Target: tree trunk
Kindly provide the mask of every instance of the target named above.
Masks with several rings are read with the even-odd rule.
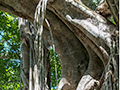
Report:
[[[35,31],[31,23],[27,20],[20,18],[19,19],[19,26],[20,30],[21,46],[21,77],[24,85],[24,89],[23,90],[50,90],[50,61],[49,52],[45,46],[44,44],[43,47],[44,45],[43,49],[42,54],[43,52],[44,58],[43,56],[40,62],[38,58],[38,53],[37,55],[34,48],[35,32]],[[44,83],[44,84],[41,83],[45,82]]]
[[[53,35],[56,49],[56,53],[58,54],[60,60],[61,66],[62,76],[61,74],[61,79],[58,85],[57,90],[93,90],[96,88],[101,87],[101,83],[103,83],[101,80],[102,75],[111,57],[111,46],[113,46],[112,42],[111,41],[116,44],[116,43],[110,38],[118,35],[117,30],[115,25],[108,20],[103,17],[90,9],[83,4],[80,0],[48,0],[47,7],[47,9],[45,17],[48,21],[52,30]],[[27,0],[0,0],[0,9],[2,10],[29,20],[29,21],[33,22],[35,9],[39,1],[40,0],[33,0],[35,1]],[[27,33],[27,31],[23,29],[23,32],[19,31],[21,32],[21,37],[23,38],[21,41],[21,50],[23,58],[23,62],[22,67],[24,68],[22,72],[21,73],[25,74],[23,80],[25,86],[26,84],[27,88],[32,85],[34,86],[32,82],[35,82],[33,81],[31,82],[32,84],[28,85],[30,81],[30,76],[34,72],[32,71],[30,75],[30,61],[31,54],[30,54],[26,52],[30,52],[30,44],[31,46],[30,41],[27,37],[24,36],[31,35],[29,28]],[[46,43],[45,42],[45,47],[48,48],[52,44],[50,32],[46,22],[44,22],[44,26],[43,37]],[[118,63],[118,58],[114,58],[112,62]],[[118,24],[117,18],[118,19],[117,15],[115,15],[115,19],[117,23]],[[30,26],[24,26],[24,25],[21,27],[26,27],[28,28]],[[35,65],[36,64],[34,64],[32,66],[32,70]],[[114,14],[114,10],[112,13]],[[29,64],[27,63],[25,62],[29,62]],[[33,59],[33,54],[32,57]],[[33,61],[34,62],[34,58]]]

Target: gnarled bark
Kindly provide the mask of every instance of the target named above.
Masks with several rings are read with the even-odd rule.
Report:
[[[79,0],[79,3],[77,2],[78,0],[48,0],[47,10],[45,18],[48,19],[49,22],[53,33],[56,50],[56,52],[58,55],[60,59],[62,70],[61,80],[58,86],[58,90],[82,90],[93,89],[97,86],[99,86],[101,82],[99,81],[103,71],[109,60],[110,54],[111,42],[111,38],[116,30],[116,27],[110,22],[100,15],[90,9],[84,5]],[[34,15],[35,9],[39,0],[33,0],[35,1],[27,0],[0,0],[0,9],[2,10],[29,20],[32,21],[34,20]],[[43,36],[46,42],[46,47],[52,44],[50,37],[50,33],[49,32],[48,27],[44,21],[44,29]],[[117,23],[117,19],[115,19],[116,21]]]

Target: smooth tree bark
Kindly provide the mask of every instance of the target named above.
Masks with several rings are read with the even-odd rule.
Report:
[[[115,49],[115,54],[118,53],[116,49],[117,38],[115,39],[111,39],[112,36],[113,38],[118,35],[118,13],[114,13],[119,10],[118,9],[118,2],[120,1],[114,0],[106,0],[109,5],[111,12],[111,16],[112,14],[114,18],[116,23],[116,26],[107,19],[89,8],[84,5],[84,4],[88,5],[87,0],[85,0],[83,5],[83,3],[79,0],[48,0],[47,4],[47,8],[45,17],[48,21],[50,25],[53,34],[55,47],[55,50],[59,57],[61,65],[61,79],[57,87],[57,90],[89,90],[100,89],[103,82],[103,76],[105,68],[108,64],[109,61],[111,60],[111,47],[113,47],[112,49]],[[29,83],[31,79],[30,78],[31,74],[39,76],[38,72],[35,72],[36,68],[35,70],[36,61],[34,61],[34,51],[31,46],[31,41],[33,42],[34,41],[35,33],[31,31],[30,26],[30,22],[26,21],[28,22],[22,25],[20,25],[21,41],[21,54],[23,58],[20,60],[23,60],[22,66],[23,70],[21,71],[23,79],[24,87],[30,90],[34,89],[38,90],[34,88],[37,87],[33,82],[37,82],[33,80],[32,80],[31,84]],[[40,0],[33,0],[35,1],[29,0],[0,0],[0,9],[7,12],[28,20],[32,22],[34,21],[34,15],[36,7],[39,1]],[[52,42],[50,33],[49,28],[46,23],[45,21],[44,24],[44,28],[43,32],[44,44],[47,49],[52,45]],[[114,64],[118,65],[118,54],[114,59],[113,57],[111,62],[114,62]],[[47,77],[49,67],[44,67],[46,68],[46,72],[45,77]],[[117,73],[116,75],[115,73],[115,77],[111,77],[116,79],[116,82],[118,79]],[[117,67],[114,71],[113,73],[118,72]],[[32,38],[29,37],[33,34]],[[111,5],[115,3],[115,6]],[[50,88],[49,83],[45,82],[47,83]],[[37,73],[38,74],[33,74],[33,73]],[[32,68],[31,68],[31,64],[32,64]],[[32,73],[30,70],[32,69]],[[116,86],[117,88],[118,90],[118,86]],[[34,62],[34,65],[33,63],[30,62]]]

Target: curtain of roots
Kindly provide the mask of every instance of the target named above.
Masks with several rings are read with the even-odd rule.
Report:
[[[49,89],[46,83],[46,71],[47,71],[45,67],[48,67],[46,66],[47,64],[46,59],[44,47],[43,32],[43,21],[45,20],[49,28],[51,36],[51,39],[54,51],[55,51],[55,49],[53,37],[51,29],[49,24],[47,20],[47,19],[44,18],[46,9],[47,1],[48,0],[40,0],[36,8],[34,22],[34,27],[36,32],[35,36],[36,34],[36,37],[34,41],[34,45],[31,48],[34,46],[35,54],[34,53],[35,57],[34,55],[36,63],[36,64],[34,68],[34,71],[36,75],[33,76],[35,76],[35,80],[34,78],[36,84],[34,86],[35,90],[47,90]],[[57,83],[57,69],[56,60],[54,57],[55,61],[55,65],[56,79],[56,85]],[[32,80],[32,71],[30,68],[29,74],[30,72],[29,76],[29,80],[32,81],[31,78]],[[32,87],[32,82],[29,82],[29,88],[31,88],[30,90],[32,90],[32,89],[31,85]],[[30,64],[32,67],[32,60],[30,60]],[[33,53],[32,51],[31,54]],[[54,54],[55,56],[55,53]]]

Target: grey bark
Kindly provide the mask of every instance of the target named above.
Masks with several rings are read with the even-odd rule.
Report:
[[[38,65],[38,61],[39,62],[36,56],[38,55],[35,53],[34,46],[35,32],[34,28],[31,23],[27,20],[20,18],[19,19],[19,26],[20,30],[21,46],[21,76],[24,86],[23,90],[40,90],[40,86],[42,90],[49,90],[50,88],[50,80],[49,82],[50,76],[50,72],[49,74],[50,66],[49,52],[45,46],[45,44],[43,50],[44,57],[41,57],[45,60],[39,63]],[[42,66],[41,69],[39,64],[41,64],[42,62]],[[44,82],[43,84],[40,82]],[[41,80],[38,79],[41,78]],[[39,74],[42,73],[41,75]],[[42,69],[43,68],[45,69]]]
[[[116,35],[116,27],[110,22],[100,15],[90,9],[84,5],[80,2],[78,3],[74,0],[48,0],[47,10],[45,18],[49,21],[53,34],[55,43],[56,51],[60,59],[62,71],[61,79],[59,84],[58,86],[58,90],[84,90],[93,89],[97,86],[99,86],[101,82],[99,81],[104,69],[107,64],[109,60],[110,54],[111,40],[111,36]],[[27,0],[9,0],[11,1],[5,0],[0,0],[0,9],[29,20],[32,21],[34,20],[34,15],[35,9],[39,0],[33,0],[35,1]],[[44,21],[44,31],[43,36],[46,42],[46,47],[48,47],[52,44],[48,27]]]

